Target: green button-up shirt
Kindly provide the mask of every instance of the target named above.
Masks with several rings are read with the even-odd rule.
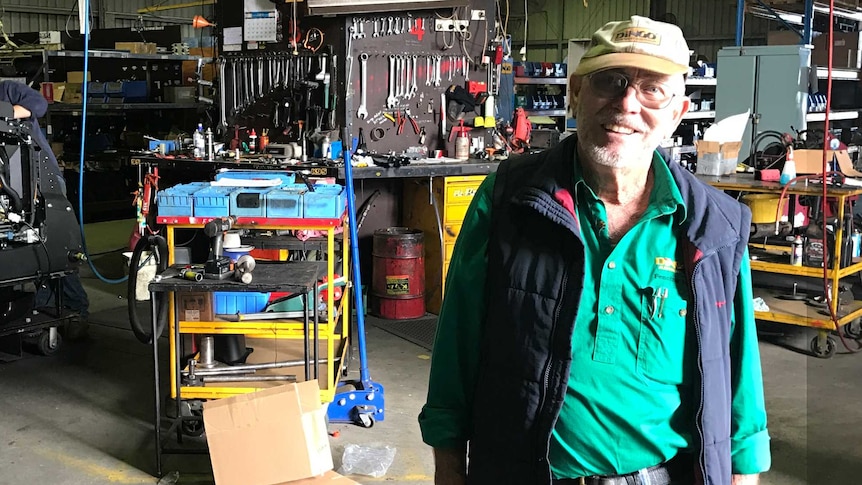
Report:
[[[584,285],[573,337],[573,359],[568,388],[561,413],[551,437],[550,462],[555,477],[626,473],[661,462],[693,446],[693,404],[691,383],[694,378],[696,343],[685,327],[688,293],[675,238],[686,213],[680,195],[665,163],[656,155],[653,165],[655,181],[648,208],[640,220],[614,248],[609,241],[604,206],[576,174],[576,201],[585,249]],[[477,301],[484,292],[494,179],[493,173],[482,183],[468,211],[450,264],[446,296],[439,319],[427,400],[419,419],[425,443],[442,448],[462,446],[468,439],[480,343],[480,326],[486,311]],[[759,368],[745,369],[750,360],[742,358],[733,382],[732,469],[736,474],[753,474],[768,470],[770,461],[764,402],[750,397],[762,395],[762,379]],[[747,348],[756,350],[757,343],[750,290],[737,295],[733,333],[734,352],[744,355]],[[750,270],[745,257],[739,276],[740,289],[750,287]]]

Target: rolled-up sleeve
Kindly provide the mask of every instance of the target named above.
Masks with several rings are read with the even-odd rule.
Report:
[[[733,334],[731,338],[732,380],[731,462],[733,474],[757,474],[769,470],[771,463],[770,440],[767,428],[767,420],[763,388],[762,372],[753,305],[753,293],[749,259],[747,251],[742,260],[734,306]]]

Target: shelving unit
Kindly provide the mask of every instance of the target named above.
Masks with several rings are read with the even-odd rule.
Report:
[[[88,56],[92,81],[142,80],[146,86],[146,102],[128,102],[120,97],[114,100],[91,98],[87,104],[87,152],[84,160],[85,180],[88,176],[92,182],[112,189],[84,192],[84,212],[87,222],[122,217],[134,217],[134,211],[130,203],[130,196],[137,188],[137,168],[130,165],[128,150],[146,148],[146,139],[131,144],[121,141],[126,133],[155,136],[170,131],[171,126],[187,126],[189,131],[200,121],[198,111],[208,105],[196,102],[181,103],[171,102],[159,102],[157,84],[176,85],[183,81],[183,63],[194,63],[198,68],[211,61],[208,57],[188,55],[153,54],[135,54],[123,51],[90,50]],[[64,102],[60,99],[48,104],[48,110],[40,124],[46,131],[50,141],[65,142],[63,158],[56,152],[64,166],[72,172],[78,173],[80,144],[70,141],[79,139],[83,105],[79,96],[71,100],[78,102]],[[27,61],[27,77],[42,83],[66,82],[68,71],[82,71],[85,53],[81,51],[58,51],[29,49],[0,52],[0,59],[14,62],[21,58]],[[69,200],[78,200],[78,184],[70,181],[67,185]],[[107,171],[101,169],[103,153],[110,153],[112,168]],[[199,86],[197,94],[202,94]]]
[[[515,94],[521,94],[526,96],[526,104],[524,110],[528,117],[537,116],[544,116],[556,119],[558,129],[562,131],[567,113],[566,108],[566,92],[567,78],[563,77],[558,78],[550,77],[532,77],[514,76]],[[535,101],[551,103],[551,108],[534,108]]]
[[[221,320],[196,322],[177,321],[171,316],[168,327],[171,333],[171,348],[176,350],[175,334],[195,333],[200,334],[234,334],[241,333],[255,338],[292,339],[302,338],[308,331],[301,322],[293,320],[280,321],[276,320],[235,322]],[[322,402],[331,402],[335,392],[339,371],[335,367],[335,343],[339,344],[342,359],[346,351],[345,345],[349,329],[349,288],[345,290],[339,305],[335,304],[332,291],[327,292],[326,320],[315,325],[311,332],[319,335],[327,344],[326,356],[327,360],[325,379],[320,383]],[[327,281],[334,281],[336,255],[335,242],[335,228],[343,223],[341,219],[305,219],[238,217],[235,228],[239,229],[246,228],[273,230],[286,230],[301,229],[322,231],[326,234],[326,269],[321,276],[326,276]],[[256,391],[259,386],[223,387],[179,386],[174,373],[171,378],[172,398],[191,399],[210,399]],[[174,264],[175,233],[176,229],[200,229],[213,218],[163,216],[157,219],[157,223],[166,225],[166,236],[169,252],[169,264]],[[341,237],[341,274],[348,274],[349,262],[348,237]],[[172,351],[170,361],[172,369],[185,366],[178,361],[178,353]],[[285,271],[289,271],[290,263],[285,263]]]

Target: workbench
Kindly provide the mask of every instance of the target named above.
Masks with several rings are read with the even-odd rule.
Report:
[[[818,307],[808,305],[805,301],[782,299],[782,292],[759,288],[755,288],[754,296],[763,298],[768,307],[769,311],[755,311],[755,317],[759,320],[815,328],[819,334],[811,341],[811,350],[814,355],[825,358],[833,355],[837,347],[836,343],[829,333],[843,326],[846,332],[852,324],[857,326],[862,315],[862,301],[839,301],[839,280],[862,272],[862,261],[857,259],[842,268],[839,263],[842,259],[842,242],[846,236],[843,225],[839,223],[835,235],[834,250],[830,256],[832,263],[826,274],[831,286],[829,302],[833,312],[837,317],[837,323],[832,321],[828,310],[820,312]],[[698,175],[699,179],[723,191],[780,195],[784,187],[776,182],[755,181],[752,175],[708,176]],[[795,266],[790,264],[789,256],[784,256],[784,263],[753,257],[751,261],[751,271],[824,279],[823,267]],[[849,198],[862,195],[862,187],[828,186],[827,198],[836,201],[838,221],[843,221]],[[786,195],[822,197],[822,184],[800,182],[787,188]],[[765,254],[780,255],[790,249],[786,246],[773,246],[750,242],[750,248],[759,250]]]

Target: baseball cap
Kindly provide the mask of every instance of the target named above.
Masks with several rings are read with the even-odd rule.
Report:
[[[688,71],[690,52],[680,28],[674,25],[639,16],[632,16],[629,20],[610,22],[594,33],[588,48],[574,72],[578,75],[584,75],[601,70],[618,67],[634,67],[667,75],[682,74]]]

